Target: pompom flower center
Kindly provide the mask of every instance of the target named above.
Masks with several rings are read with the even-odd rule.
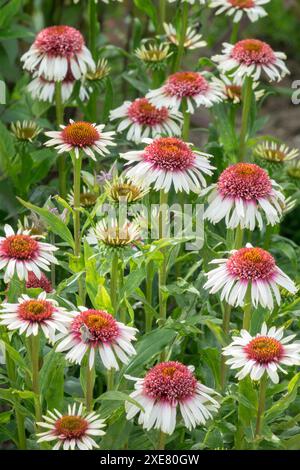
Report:
[[[183,171],[192,167],[195,160],[195,156],[189,146],[181,140],[176,138],[171,137],[169,138],[160,138],[154,141],[145,148],[143,156],[144,156],[144,160],[152,164],[155,168],[170,172]]]
[[[111,315],[104,311],[91,309],[81,312],[74,320],[71,327],[77,338],[85,342],[89,342],[95,345],[98,343],[110,343],[119,335],[119,328],[116,321]]]
[[[260,248],[242,248],[237,251],[231,256],[227,262],[227,268],[230,274],[231,275],[245,281],[253,281],[258,280],[271,279],[275,272],[276,266],[274,258],[266,251]]]
[[[96,128],[90,123],[82,121],[72,123],[65,127],[62,132],[62,138],[66,144],[70,145],[74,147],[79,147],[81,148],[89,146],[93,146],[98,139],[99,141],[99,134]]]
[[[257,65],[270,64],[275,63],[276,59],[275,55],[271,47],[266,43],[262,41],[254,39],[246,39],[238,42],[233,48],[230,56],[239,62],[249,66],[253,64]]]
[[[245,8],[245,9],[254,7],[255,5],[254,1],[252,0],[229,0],[229,3],[234,7],[242,9]]]
[[[58,420],[55,424],[55,431],[58,436],[61,436],[67,439],[77,439],[85,435],[88,425],[87,421],[79,416],[64,416]]]
[[[19,305],[18,310],[19,317],[24,320],[35,322],[41,322],[52,317],[54,310],[52,303],[44,300],[28,300]]]
[[[193,397],[195,393],[197,385],[197,381],[190,370],[185,366],[178,362],[165,362],[157,365],[150,370],[145,377],[144,382],[144,393],[149,397],[155,400],[165,401],[169,403],[175,403],[178,401],[183,401]]]
[[[3,241],[1,245],[1,249],[2,255],[6,256],[9,258],[14,258],[20,260],[30,260],[34,259],[38,252],[38,242],[33,238],[28,235],[13,235],[8,237]]]
[[[219,178],[218,185],[218,189],[222,196],[226,197],[241,198],[249,201],[270,196],[272,192],[272,184],[267,172],[257,165],[249,163],[239,163],[229,167],[223,171]]]
[[[84,41],[83,37],[79,31],[72,27],[63,25],[58,26],[52,26],[44,29],[38,34],[34,44],[36,48],[42,52],[54,57],[58,56],[68,58],[81,51],[84,45]]]
[[[265,336],[261,336],[253,339],[244,349],[249,359],[255,360],[257,362],[261,364],[267,364],[274,361],[278,361],[282,357],[283,353],[283,348],[280,342],[274,338]]]
[[[177,72],[169,77],[166,83],[165,88],[167,94],[181,98],[186,97],[192,97],[199,94],[207,91],[209,87],[207,80],[200,74],[195,72]]]
[[[160,110],[153,105],[145,98],[141,98],[134,101],[130,106],[128,110],[128,115],[132,121],[141,125],[151,126],[155,126],[163,123],[168,117],[168,112],[167,108],[163,107]]]

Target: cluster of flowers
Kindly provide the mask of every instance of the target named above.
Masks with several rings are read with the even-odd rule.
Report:
[[[222,78],[208,78],[201,72],[181,71],[170,75],[161,87],[132,102],[127,101],[110,113],[110,120],[120,119],[117,132],[127,131],[127,140],[146,144],[142,150],[132,150],[120,156],[126,161],[126,177],[136,185],[152,186],[154,190],[168,192],[172,186],[176,192],[195,193],[209,194],[205,218],[215,224],[224,219],[227,229],[262,229],[264,224],[276,225],[280,222],[286,202],[279,186],[269,177],[267,172],[254,163],[237,163],[224,170],[215,185],[207,186],[205,177],[212,175],[214,168],[210,162],[212,155],[196,150],[193,145],[180,139],[183,117],[180,109],[192,114],[199,106],[210,107],[226,98],[237,102],[244,77],[250,77],[257,82],[264,71],[270,80],[280,80],[288,71],[284,62],[284,54],[273,51],[269,45],[257,39],[245,39],[234,44],[224,44],[223,53],[212,58],[218,65]],[[0,238],[0,269],[5,268],[4,281],[9,282],[15,274],[29,286],[41,286],[44,291],[35,299],[25,295],[19,298],[17,303],[2,303],[0,324],[27,336],[36,335],[41,331],[51,343],[56,343],[56,351],[66,353],[66,359],[78,365],[87,357],[89,367],[93,368],[97,351],[105,368],[119,370],[120,364],[127,364],[136,353],[132,343],[136,338],[137,330],[117,321],[109,312],[82,307],[70,312],[56,303],[48,294],[51,290],[42,272],[49,270],[50,263],[58,263],[53,254],[56,248],[26,231],[14,232],[10,226],[5,226],[5,237]],[[171,435],[175,430],[177,407],[188,430],[205,423],[220,406],[216,392],[199,382],[195,377],[193,368],[174,361],[160,363],[149,370],[143,378],[126,377],[135,382],[135,389],[131,396],[140,406],[126,402],[126,413],[129,420],[139,414],[138,422],[147,430],[154,428]],[[248,245],[230,253],[228,258],[212,260],[218,267],[208,272],[205,287],[212,295],[220,291],[221,299],[234,307],[243,306],[248,300],[255,307],[274,308],[274,298],[279,306],[281,300],[279,286],[295,294],[295,284],[277,265],[271,254],[260,248]],[[64,100],[71,95],[73,82],[82,78],[88,70],[95,71],[95,65],[79,31],[67,26],[53,26],[40,32],[31,48],[22,58],[24,68],[34,74],[34,80],[30,86],[37,96],[52,100],[56,81],[62,83]],[[265,372],[275,384],[279,381],[278,370],[283,371],[281,365],[300,364],[300,344],[291,342],[295,335],[283,337],[283,329],[269,328],[264,324],[259,334],[253,337],[244,329],[223,352],[232,368],[240,370],[236,376],[242,380],[248,373],[253,380],[259,380]],[[95,411],[89,413],[70,405],[67,415],[62,415],[58,410],[50,411],[38,425],[47,430],[38,436],[40,441],[57,441],[53,449],[90,449],[98,446],[92,436],[103,436],[104,423]],[[95,153],[102,155],[109,154],[107,147],[113,145],[114,132],[103,132],[104,125],[72,121],[60,130],[45,133],[51,138],[45,145],[55,147],[58,152],[72,152],[76,158],[83,154],[95,160]],[[243,1],[229,0],[224,2],[214,1],[208,2],[210,7],[218,8],[217,14],[225,11],[238,22],[245,11],[252,21],[266,14],[262,6],[269,0]],[[105,222],[100,222],[87,239],[91,243],[108,240],[109,234]],[[132,226],[129,238],[130,243],[139,237],[138,229]],[[167,25],[165,29],[176,44],[173,28]]]

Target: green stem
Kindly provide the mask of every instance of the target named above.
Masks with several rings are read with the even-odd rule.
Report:
[[[114,381],[115,369],[112,368],[107,371],[107,390],[110,391],[114,389]]]
[[[163,25],[165,21],[166,15],[166,0],[159,0],[159,28],[158,32],[159,34],[163,34],[164,33],[164,29]]]
[[[260,381],[259,393],[258,406],[257,416],[256,423],[255,437],[259,437],[261,434],[263,419],[265,408],[266,391],[267,387],[268,377],[266,373],[265,372]]]
[[[235,23],[233,23],[232,31],[230,39],[230,43],[233,44],[235,44],[236,43],[238,39],[239,27],[239,22]]]
[[[58,156],[57,162],[58,166],[59,188],[59,193],[62,198],[65,198],[67,194],[67,186],[66,169],[66,165],[65,156],[66,155],[62,154]],[[64,120],[64,107],[62,101],[62,93],[61,89],[62,87],[62,83],[57,81],[55,84],[55,93],[56,115],[56,122],[58,127],[63,124]]]
[[[228,337],[230,324],[231,310],[231,306],[225,302],[224,306],[223,321],[222,328],[225,336]],[[220,384],[222,392],[223,391],[225,387],[226,383],[226,374],[227,370],[226,361],[226,357],[222,355],[221,358]]]
[[[116,317],[117,312],[118,302],[117,290],[118,288],[118,261],[119,263],[118,253],[115,251],[113,254],[112,262],[111,267],[110,289],[110,294],[113,313]]]
[[[251,287],[248,287],[248,290],[245,297],[244,311],[243,322],[243,329],[250,331],[251,325],[251,315],[252,311],[251,298]]]
[[[246,150],[247,138],[249,118],[251,105],[252,93],[252,77],[245,77],[244,87],[243,100],[242,119],[240,137],[239,152],[238,161],[244,161],[246,157]]]
[[[177,54],[173,69],[173,73],[179,70],[181,66],[181,63],[184,52],[184,45],[186,37],[186,33],[188,26],[188,21],[189,3],[184,1],[182,9],[181,26],[179,41],[178,46]]]
[[[94,366],[90,369],[89,365],[87,365],[86,374],[86,395],[85,399],[86,407],[87,411],[92,411],[93,407],[93,394],[95,379],[95,371]]]
[[[163,258],[162,262],[159,269],[159,316],[161,325],[165,324],[167,313],[167,301],[165,295],[164,289],[166,285],[167,275],[167,256],[166,249],[162,247],[161,251]],[[163,227],[164,229],[163,212],[163,206],[167,204],[168,198],[168,194],[161,190],[160,193],[160,203],[159,226],[159,238],[162,242],[164,233]],[[161,361],[165,360],[165,351],[162,351],[161,356]]]
[[[55,289],[56,281],[56,268],[54,263],[51,263],[51,280],[52,288]],[[50,240],[50,243],[55,246],[55,234],[51,232],[50,232],[49,236]]]
[[[182,134],[182,138],[186,143],[189,139],[190,125],[190,114],[187,109],[187,104],[185,99],[183,102],[182,108],[183,114],[183,123]]]
[[[146,272],[146,299],[148,304],[152,306],[153,288],[153,279],[154,275],[153,270],[153,263],[154,262],[150,261],[147,263]],[[150,310],[149,310],[147,306],[145,308],[145,332],[147,333],[151,331],[152,329],[153,316]]]
[[[235,238],[234,247],[237,251],[239,249],[243,246],[243,242],[244,232],[240,225],[239,224],[236,230]]]
[[[32,389],[36,396],[35,401],[35,410],[36,422],[41,421],[41,400],[40,396],[39,377],[39,362],[40,342],[39,333],[35,336],[31,335],[31,352],[32,374]]]
[[[18,435],[18,446],[20,450],[26,450],[26,442],[25,425],[25,421],[24,417],[22,413],[16,411],[16,420]]]
[[[166,439],[167,436],[166,435],[164,432],[160,431],[159,434],[158,442],[156,450],[163,450],[165,449]]]
[[[74,229],[74,256],[80,260],[81,252],[81,238],[80,215],[80,202],[81,180],[81,174],[82,158],[80,154],[77,159],[74,153],[72,154],[73,168],[73,173],[74,181],[73,185],[74,199],[74,213],[73,217]],[[78,293],[81,302],[83,306],[85,302],[84,287],[84,283],[82,276],[78,280]]]
[[[274,228],[273,226],[269,224],[269,225],[266,226],[266,228],[264,240],[264,248],[267,252],[269,249],[273,232]]]
[[[97,43],[96,37],[97,39],[97,33],[98,23],[97,12],[98,4],[93,0],[88,0],[88,7],[89,29],[89,48],[91,52],[92,56],[95,61],[97,60],[97,49],[96,45]],[[96,122],[97,118],[97,94],[95,90],[91,93],[89,103],[90,107],[91,119],[92,122]]]

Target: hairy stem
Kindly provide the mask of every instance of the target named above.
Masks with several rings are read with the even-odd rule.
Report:
[[[65,155],[60,153],[57,160],[58,169],[59,187],[59,193],[62,198],[65,198],[67,194],[67,183],[66,166]],[[62,101],[62,83],[57,81],[55,84],[55,93],[56,115],[56,121],[58,129],[63,123],[64,121],[64,107]]]

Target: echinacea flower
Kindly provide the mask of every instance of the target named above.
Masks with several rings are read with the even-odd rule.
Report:
[[[205,212],[204,217],[215,224],[224,218],[227,228],[233,229],[239,226],[253,231],[258,223],[259,228],[263,229],[263,217],[267,224],[276,225],[280,220],[284,204],[285,198],[279,189],[277,183],[268,176],[267,172],[256,164],[248,163],[237,163],[226,168],[221,174],[216,185],[211,186],[212,191],[209,197],[209,205]]]
[[[219,8],[215,13],[217,15],[225,13],[230,16],[233,16],[233,21],[236,23],[240,21],[245,13],[248,17],[251,22],[254,22],[263,17],[267,16],[265,9],[261,6],[267,4],[271,0],[212,0],[209,4],[209,8]]]
[[[231,78],[226,75],[220,75],[220,78],[214,77],[213,81],[217,82],[222,90],[225,97],[224,100],[230,101],[234,104],[238,104],[242,102],[243,98],[242,87],[242,80],[235,80]],[[255,100],[258,101],[263,97],[265,93],[265,89],[258,89],[260,85],[260,82],[252,82],[252,89],[254,93]]]
[[[251,77],[256,81],[260,79],[262,72],[266,74],[270,81],[280,81],[286,75],[290,73],[284,62],[286,55],[281,52],[274,52],[272,48],[265,42],[255,39],[246,39],[238,42],[234,45],[227,43],[223,43],[223,50],[221,55],[212,56],[212,59],[217,63],[221,73],[228,74],[238,80],[243,80],[246,76]]]
[[[99,194],[91,190],[85,186],[83,186],[82,191],[80,194],[80,206],[84,208],[91,208],[95,206],[97,202],[99,195]],[[74,192],[72,188],[67,196],[67,200],[69,204],[73,207],[74,205]]]
[[[92,369],[95,359],[95,352],[98,352],[105,368],[119,370],[119,361],[124,364],[128,364],[130,356],[137,354],[131,343],[137,339],[135,337],[137,330],[120,322],[117,322],[113,316],[105,311],[101,310],[88,309],[84,307],[79,307],[79,312],[71,312],[73,319],[69,327],[69,331],[62,339],[59,343],[56,349],[59,352],[69,351],[66,355],[66,359],[80,365],[85,355],[89,356],[88,357],[89,368]]]
[[[191,191],[196,192],[200,192],[201,188],[206,186],[204,175],[210,176],[214,167],[211,166],[209,161],[211,155],[192,149],[190,144],[186,143],[180,139],[172,137],[162,137],[155,140],[149,139],[144,139],[144,142],[148,144],[142,151],[130,151],[120,155],[127,161],[126,165],[130,165],[130,167],[126,172],[126,176],[136,182],[149,186],[154,182],[154,189],[168,192],[173,184],[176,192],[181,191],[188,193]]]
[[[102,80],[110,74],[111,69],[106,58],[100,58],[97,63],[94,71],[88,71],[86,75],[85,74],[85,79],[89,81],[100,81]]]
[[[291,366],[296,365],[300,365],[300,342],[289,344],[297,335],[290,335],[284,338],[284,327],[277,329],[273,326],[268,330],[266,323],[263,323],[260,333],[253,337],[245,330],[241,330],[240,335],[233,337],[233,342],[228,346],[223,349],[223,355],[231,357],[225,362],[233,369],[240,369],[236,376],[240,381],[248,375],[253,380],[260,380],[264,373],[267,373],[272,382],[276,384],[279,382],[278,370],[282,372],[286,373],[281,365]]]
[[[144,412],[134,404],[127,402],[125,404],[127,420],[130,420],[139,413],[138,423],[146,430],[154,429],[158,429],[167,434],[171,435],[175,431],[177,416],[177,411],[178,405],[186,428],[191,430],[198,425],[204,425],[208,419],[212,419],[212,412],[217,412],[220,404],[211,396],[217,393],[212,389],[205,386],[196,379],[193,372],[194,370],[193,366],[188,367],[181,363],[176,361],[171,361],[158,364],[148,371],[144,378],[140,378],[126,377],[135,381],[135,391],[129,395],[143,407]]]
[[[182,114],[177,111],[171,111],[164,107],[158,108],[149,102],[148,98],[139,98],[132,102],[126,101],[119,107],[110,112],[110,120],[122,119],[117,128],[117,132],[121,132],[128,128],[126,136],[127,140],[133,141],[137,144],[141,142],[145,138],[150,137],[154,138],[161,135],[174,136],[180,136],[181,134]]]
[[[31,94],[32,98],[41,101],[52,103],[54,102],[55,92],[55,80],[48,80],[42,76],[37,76],[28,84],[27,89],[30,94]],[[69,72],[61,83],[61,98],[63,103],[66,103],[70,98],[73,92],[76,81],[70,72]],[[82,83],[79,89],[79,98],[83,101],[87,100],[89,96],[88,91]]]
[[[6,326],[10,330],[18,330],[19,335],[25,333],[26,337],[35,336],[42,330],[46,338],[53,342],[55,338],[56,329],[62,333],[67,333],[67,325],[71,320],[71,318],[63,307],[60,307],[56,301],[47,297],[46,292],[42,292],[37,298],[31,298],[27,295],[23,295],[18,299],[18,303],[2,303],[0,310],[0,324]]]
[[[135,55],[149,67],[153,69],[160,69],[164,67],[167,59],[173,54],[170,50],[169,44],[159,43],[160,44],[152,43],[145,43],[135,50]]]
[[[19,121],[11,123],[11,130],[17,139],[21,141],[27,141],[31,142],[41,133],[43,129],[37,125],[37,123],[33,121],[23,120],[25,121]]]
[[[207,42],[202,39],[202,35],[198,33],[196,29],[190,26],[187,28],[186,35],[184,41],[184,48],[192,50],[203,47],[207,46]],[[174,26],[170,23],[164,23],[163,26],[166,34],[169,41],[176,46],[180,45],[179,44],[178,34]]]
[[[44,144],[47,146],[54,146],[58,153],[69,152],[74,151],[76,158],[79,158],[80,152],[81,151],[94,160],[97,161],[95,154],[95,152],[102,156],[109,153],[108,146],[113,146],[117,145],[111,140],[115,134],[114,132],[102,132],[105,126],[106,125],[98,125],[83,121],[79,121],[75,122],[70,119],[70,123],[66,126],[60,125],[62,130],[58,131],[49,131],[44,134],[52,138]]]
[[[26,289],[34,289],[38,288],[43,290],[44,292],[49,293],[53,292],[52,282],[48,279],[44,273],[41,273],[41,275],[40,280],[33,272],[29,272],[28,274],[28,278],[26,282]]]
[[[95,70],[95,64],[90,52],[85,45],[83,37],[79,31],[72,27],[63,25],[51,26],[44,29],[39,32],[33,44],[27,52],[21,57],[21,61],[24,62],[24,69],[50,80],[59,81],[63,81],[70,71],[75,79],[79,79],[86,74],[88,70]]]
[[[274,307],[274,296],[278,305],[280,305],[281,299],[279,285],[292,293],[296,293],[296,287],[294,282],[277,266],[274,258],[270,253],[260,248],[247,244],[245,248],[232,251],[228,259],[215,259],[210,263],[220,265],[206,274],[208,279],[204,286],[213,295],[221,290],[221,301],[225,300],[229,304],[236,307],[244,305],[245,298],[248,291],[251,298],[252,305],[256,308],[259,304],[264,308],[269,308],[271,311]]]
[[[110,201],[117,203],[124,201],[128,203],[134,203],[143,199],[147,195],[151,188],[146,187],[136,184],[132,181],[126,178],[121,176],[113,179],[113,181],[107,181],[106,183],[105,190]]]
[[[288,162],[295,159],[299,157],[299,149],[294,148],[290,149],[287,145],[283,144],[279,144],[274,141],[265,141],[255,147],[254,152],[254,156],[267,162],[278,164]]]
[[[140,242],[141,238],[140,228],[138,224],[139,223],[126,221],[120,226],[116,218],[112,218],[109,220],[103,219],[96,224],[95,228],[90,229],[86,238],[88,243],[91,245],[96,245],[100,243],[106,247],[116,249],[122,249],[130,246],[134,246],[138,242]]]
[[[39,241],[40,236],[36,235],[31,235],[29,231],[25,230],[25,231],[18,230],[16,235],[12,227],[6,224],[4,227],[5,237],[0,237],[0,269],[6,268],[4,276],[4,282],[8,283],[15,273],[16,273],[20,280],[28,280],[28,272],[33,272],[39,279],[41,276],[41,270],[50,271],[49,265],[52,263],[57,264],[57,260],[52,253],[58,249],[51,244]]]
[[[219,85],[216,81],[209,81],[199,72],[184,71],[182,72],[177,72],[169,76],[163,85],[159,88],[148,92],[146,98],[157,107],[166,107],[177,111],[181,106],[183,100],[186,100],[188,113],[193,113],[195,109],[200,106],[210,107],[224,99],[223,93]]]
[[[76,449],[83,450],[91,450],[94,448],[99,448],[99,445],[95,442],[94,437],[106,435],[102,429],[105,427],[104,419],[100,419],[100,415],[94,411],[90,412],[84,412],[82,404],[80,404],[77,411],[77,406],[74,402],[73,406],[69,405],[67,414],[62,414],[56,408],[52,411],[48,411],[46,415],[43,415],[44,421],[36,423],[39,426],[48,430],[37,434],[38,440],[37,442],[46,442],[57,441],[52,450],[59,450],[62,446],[62,450],[72,450]]]

